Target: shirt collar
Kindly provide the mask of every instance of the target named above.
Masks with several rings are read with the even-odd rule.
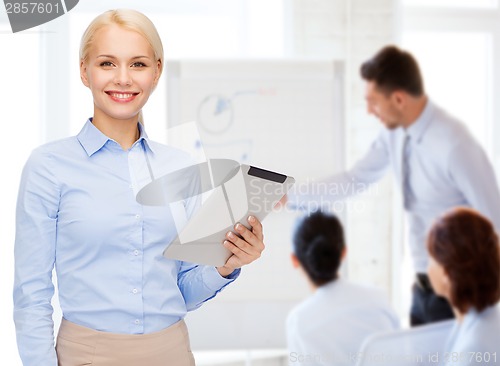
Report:
[[[85,150],[88,156],[92,156],[96,152],[100,150],[108,141],[112,140],[93,125],[92,118],[89,118],[78,135],[77,136],[80,143]],[[146,148],[154,154],[154,150],[145,130],[144,126],[140,123],[138,123],[138,127],[140,135],[138,140],[134,144],[134,145],[142,142],[143,140]]]
[[[424,108],[417,120],[406,129],[405,132],[412,140],[418,143],[420,142],[430,123],[432,119],[432,116],[434,112],[434,106],[432,102],[428,99]]]
[[[141,143],[139,142],[144,141],[144,144],[147,149],[152,153],[154,154],[155,153],[155,149],[149,138],[147,134],[144,126],[142,123],[138,123],[138,125],[139,133],[140,133],[138,141],[135,143]]]
[[[330,288],[337,287],[343,283],[344,283],[343,279],[342,278],[338,276],[337,278],[319,287],[318,287],[316,291],[319,293],[327,291],[329,291]]]

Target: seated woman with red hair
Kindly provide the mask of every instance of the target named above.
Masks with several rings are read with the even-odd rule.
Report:
[[[438,219],[430,230],[427,243],[430,256],[428,271],[433,288],[437,294],[444,297],[450,302],[456,317],[456,323],[446,343],[441,364],[448,365],[500,365],[500,308],[498,304],[500,297],[500,254],[498,237],[491,222],[476,211],[466,208],[455,208]]]

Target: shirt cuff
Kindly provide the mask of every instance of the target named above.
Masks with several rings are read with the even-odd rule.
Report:
[[[203,273],[203,281],[205,285],[211,290],[216,291],[221,289],[226,286],[230,283],[234,281],[240,275],[241,269],[239,268],[235,270],[229,275],[226,277],[222,277],[214,266],[205,266]]]

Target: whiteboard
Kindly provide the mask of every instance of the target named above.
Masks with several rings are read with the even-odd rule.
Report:
[[[344,169],[344,67],[340,61],[326,60],[173,60],[166,63],[167,83],[167,128],[190,126],[190,131],[195,120],[196,133],[173,133],[167,136],[168,143],[183,147],[196,156],[212,158],[228,158],[295,177],[299,183]],[[299,213],[287,209],[270,214],[263,223],[266,248],[259,260],[243,268],[240,277],[220,294],[186,317],[193,350],[279,348],[286,348],[285,323],[287,312],[309,294],[308,284],[291,265],[290,258],[292,232]]]

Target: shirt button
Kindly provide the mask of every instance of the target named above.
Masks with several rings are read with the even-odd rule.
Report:
[[[132,190],[133,186],[132,184],[131,184],[129,184],[129,188],[131,188]]]
[[[138,256],[139,255],[139,251],[138,250],[134,250],[134,252],[133,252],[135,256]]]
[[[137,292],[139,291],[135,288],[131,291],[135,294],[139,293]]]
[[[140,219],[142,217],[138,214],[136,214],[135,217],[136,219]]]
[[[140,324],[140,320],[138,319],[137,319],[133,322],[136,324]]]

